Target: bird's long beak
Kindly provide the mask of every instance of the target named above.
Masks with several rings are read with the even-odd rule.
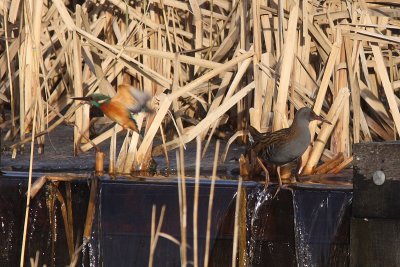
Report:
[[[311,116],[313,120],[316,120],[324,122],[331,125],[333,124],[329,121],[316,114],[313,112],[312,112]]]
[[[71,99],[76,100],[86,101],[90,101],[91,100],[87,97],[71,97]]]

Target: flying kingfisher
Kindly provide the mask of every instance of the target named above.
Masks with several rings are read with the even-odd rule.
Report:
[[[72,99],[85,101],[89,104],[98,108],[108,117],[119,124],[124,128],[127,128],[139,133],[138,127],[136,122],[132,115],[143,111],[151,114],[153,110],[148,103],[152,97],[146,93],[126,84],[122,84],[118,86],[116,95],[112,97],[102,94],[92,94],[85,97],[72,97]]]

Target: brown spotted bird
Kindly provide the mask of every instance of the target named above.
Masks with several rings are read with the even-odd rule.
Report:
[[[116,96],[112,97],[102,94],[92,94],[85,97],[74,97],[71,99],[85,101],[89,104],[97,107],[108,117],[122,126],[123,128],[132,130],[139,133],[138,127],[133,115],[143,111],[144,112],[152,113],[153,111],[150,107],[148,102],[151,100],[151,96],[146,93],[126,84],[118,85]]]
[[[309,129],[309,123],[314,120],[316,120],[331,124],[330,122],[317,115],[308,107],[303,107],[297,111],[293,122],[289,128],[285,128],[271,133],[260,133],[254,128],[250,126],[250,133],[252,138],[250,138],[251,148],[257,157],[267,163],[275,164],[277,167],[278,176],[280,185],[281,185],[280,174],[280,166],[296,161],[297,165],[295,176],[297,176],[301,163],[301,157],[309,145],[311,137]]]

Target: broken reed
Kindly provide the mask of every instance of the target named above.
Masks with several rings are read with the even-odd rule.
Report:
[[[104,132],[89,143],[86,139],[90,123],[89,107],[71,103],[70,97],[97,92],[113,96],[117,84],[127,82],[152,94],[158,112],[144,120],[141,114],[136,121],[146,130],[142,143],[135,134],[129,134],[114,166],[116,172],[128,173],[133,169],[145,169],[152,154],[157,155],[192,141],[199,135],[204,139],[209,136],[202,153],[207,150],[210,138],[225,123],[233,124],[235,130],[243,130],[250,124],[261,131],[276,130],[290,125],[296,109],[311,105],[317,114],[335,118],[335,127],[321,129],[315,123],[310,127],[317,140],[322,144],[311,146],[303,157],[304,173],[312,173],[319,160],[330,160],[341,152],[344,156],[342,162],[349,162],[352,144],[363,141],[393,140],[397,138],[400,121],[398,92],[400,88],[398,50],[400,24],[392,4],[380,1],[372,3],[352,2],[345,5],[340,1],[243,1],[171,1],[132,2],[109,0],[106,5],[100,7],[96,1],[86,1],[81,5],[73,5],[62,0],[44,1],[21,1],[0,1],[0,12],[3,17],[0,34],[3,39],[0,60],[0,101],[10,103],[11,114],[2,125],[8,131],[5,136],[10,139],[19,133],[19,146],[30,140],[29,133],[33,131],[34,107],[38,105],[35,129],[40,153],[45,143],[44,134],[53,130],[61,123],[75,124],[74,141],[76,152],[86,151],[110,138],[121,131],[121,127]],[[153,148],[153,141],[159,131],[164,142]],[[178,136],[162,134],[163,128],[172,129]],[[349,93],[342,94],[345,87]]]

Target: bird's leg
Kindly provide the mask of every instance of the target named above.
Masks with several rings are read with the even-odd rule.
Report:
[[[300,156],[296,161],[296,167],[294,171],[292,169],[291,182],[294,183],[295,183],[299,175],[299,172],[302,164],[302,160]]]
[[[269,182],[269,173],[267,169],[264,165],[259,157],[256,158],[258,163],[263,170],[264,170],[265,174],[265,180],[266,178],[265,184],[265,188],[268,188]]]
[[[280,166],[277,166],[277,171],[278,177],[279,187],[282,187],[282,183],[280,171]]]
[[[280,173],[280,166],[278,165],[276,170],[277,170],[278,179],[279,185],[274,196],[274,198],[275,198],[282,187],[283,187]]]

